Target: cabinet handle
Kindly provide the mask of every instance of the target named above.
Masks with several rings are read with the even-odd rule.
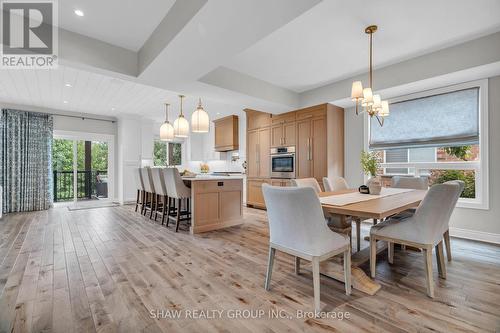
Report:
[[[286,138],[283,138],[283,144],[286,144]]]
[[[312,141],[311,138],[308,138],[308,160],[311,161],[312,159],[312,153],[311,144],[312,146],[311,141]]]
[[[310,159],[312,162],[313,158],[313,138],[310,138]]]

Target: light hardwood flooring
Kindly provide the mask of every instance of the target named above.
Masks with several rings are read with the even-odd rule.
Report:
[[[447,264],[447,280],[438,279],[435,259],[434,265],[435,300],[426,296],[425,276],[421,253],[396,250],[393,265],[389,265],[384,254],[377,262],[377,278],[383,288],[373,297],[354,290],[351,296],[344,295],[344,284],[325,277],[321,279],[322,311],[349,312],[349,319],[296,319],[297,310],[310,311],[313,307],[312,275],[305,270],[298,276],[294,274],[293,257],[277,252],[270,292],[263,288],[268,250],[268,231],[265,211],[245,209],[247,223],[241,226],[194,236],[184,232],[175,233],[173,227],[166,228],[134,212],[133,205],[74,211],[61,208],[39,212],[5,215],[0,222],[0,332],[69,332],[266,332],[298,331],[339,332],[490,332],[500,329],[500,247],[452,238],[453,261]],[[190,310],[223,310],[224,319],[193,320],[183,317]],[[266,315],[259,319],[227,319],[238,310],[263,310]],[[150,310],[181,310],[181,319],[158,319],[151,316]],[[291,318],[269,319],[266,312],[272,309],[284,310]],[[367,224],[363,229],[363,237],[368,231]],[[362,246],[369,245],[363,240]]]

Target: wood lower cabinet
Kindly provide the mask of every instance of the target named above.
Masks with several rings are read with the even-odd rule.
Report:
[[[247,205],[256,207],[261,208],[265,208],[265,204],[263,195],[262,190],[262,185],[270,183],[269,180],[259,179],[253,179],[251,180],[247,180]]]
[[[196,233],[219,229],[243,223],[242,207],[243,193],[243,179],[224,179],[222,180],[202,180],[192,181],[191,189],[192,193],[192,216],[191,233]]]

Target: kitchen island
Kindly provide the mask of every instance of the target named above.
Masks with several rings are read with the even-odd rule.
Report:
[[[190,232],[194,234],[228,227],[238,225],[243,223],[243,176],[208,176],[183,177],[183,181],[191,183],[191,200],[192,204],[191,209],[191,223]]]

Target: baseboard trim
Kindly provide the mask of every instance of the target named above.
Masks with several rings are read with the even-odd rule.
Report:
[[[450,236],[454,237],[467,239],[480,241],[489,243],[500,244],[500,234],[491,233],[459,228],[451,227],[449,228]]]

